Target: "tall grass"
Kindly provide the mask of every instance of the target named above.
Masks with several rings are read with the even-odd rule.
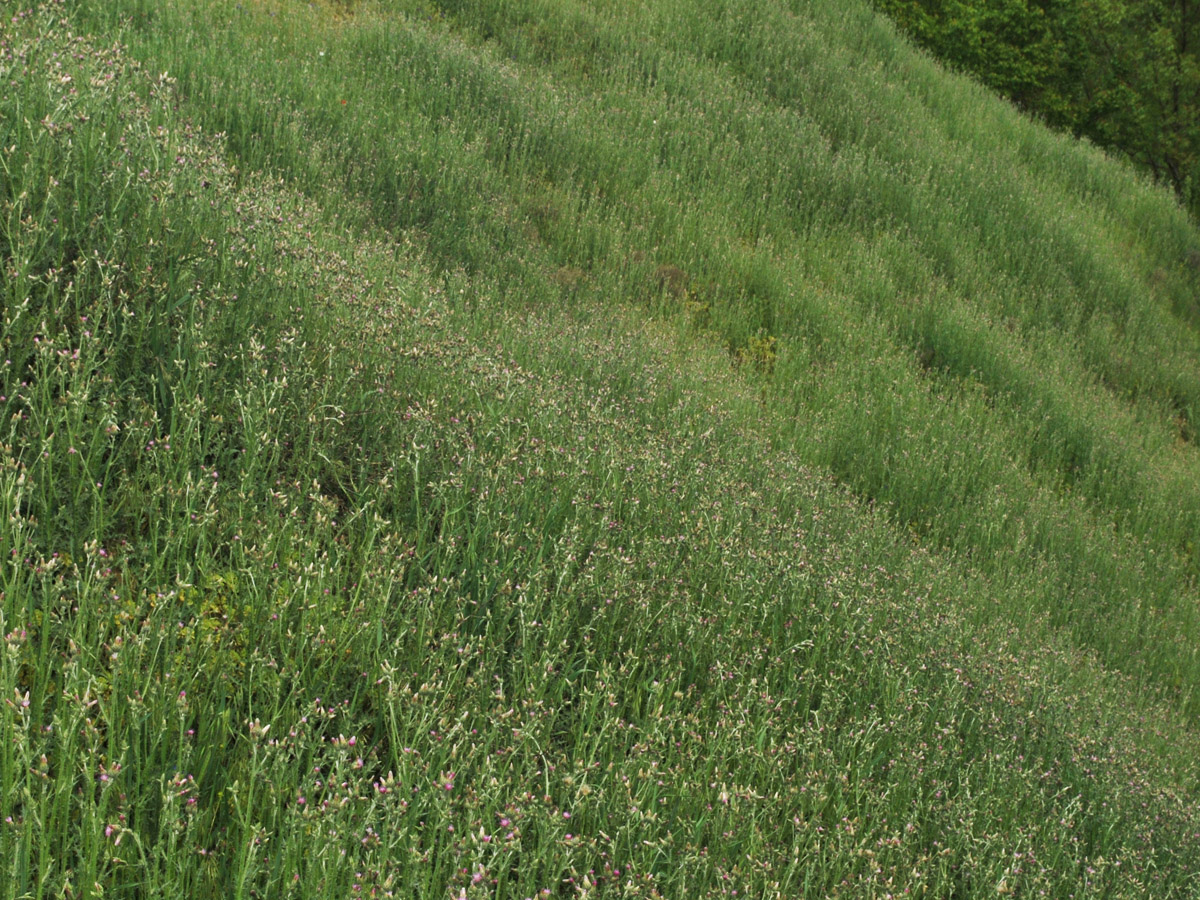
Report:
[[[692,4],[621,5],[546,2],[466,5],[56,4],[6,17],[0,41],[4,319],[3,618],[0,854],[11,873],[5,896],[251,897],[438,896],[1191,896],[1198,878],[1194,483],[1191,231],[1163,197],[1096,155],[1044,134],[913,54],[866,11],[735,2],[703,18]]]
[[[1166,195],[1096,153],[1041,130],[969,83],[935,74],[869,12],[845,26],[842,7],[726,4],[718,15],[693,15],[688,4],[654,4],[639,12],[566,3],[358,7],[354,19],[313,10],[277,17],[272,7],[157,8],[145,50],[171,62],[197,114],[227,136],[245,167],[272,166],[309,191],[325,190],[332,170],[353,202],[348,215],[409,232],[444,266],[491,273],[506,296],[525,298],[550,269],[574,296],[581,291],[688,317],[742,360],[760,358],[772,404],[794,416],[780,433],[806,461],[829,468],[861,495],[890,505],[899,525],[964,554],[1005,582],[1036,568],[1021,614],[1047,614],[1112,665],[1155,681],[1193,714],[1197,700],[1197,486],[1193,418],[1198,391],[1194,318],[1197,236]]]

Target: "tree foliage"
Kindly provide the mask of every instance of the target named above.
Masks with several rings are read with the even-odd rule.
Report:
[[[1194,214],[1200,214],[1200,0],[874,0],[877,7],[895,20],[917,42],[954,67],[973,74],[1023,108],[1060,127],[1122,153],[1173,189]]]

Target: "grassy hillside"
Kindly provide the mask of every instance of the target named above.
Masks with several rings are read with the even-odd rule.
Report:
[[[1200,887],[1200,450],[1200,236],[1167,195],[1095,151],[1042,131],[969,82],[945,75],[857,2],[158,2],[8,4],[0,36],[0,249],[4,278],[0,660],[0,856],[13,873],[4,897],[1193,896]]]

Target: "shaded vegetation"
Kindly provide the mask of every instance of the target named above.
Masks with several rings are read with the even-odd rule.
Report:
[[[1189,0],[876,0],[874,6],[891,16],[906,33],[946,63],[971,74],[1045,121],[1124,155],[1172,189],[1194,216],[1200,215],[1200,4]]]

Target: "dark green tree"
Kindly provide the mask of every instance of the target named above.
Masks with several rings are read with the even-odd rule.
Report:
[[[1056,126],[1123,154],[1170,186],[1194,214],[1200,214],[1200,0],[874,0],[875,4],[916,41],[952,67],[970,73],[1029,112]]]

